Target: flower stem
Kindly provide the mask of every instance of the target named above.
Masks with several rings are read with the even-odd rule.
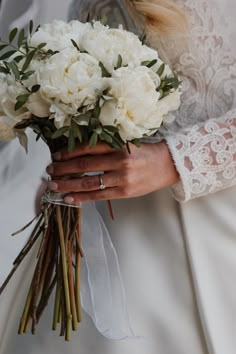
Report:
[[[71,338],[71,327],[72,317],[71,310],[70,297],[69,286],[67,270],[67,260],[65,247],[64,236],[61,213],[61,206],[57,205],[56,208],[56,214],[58,227],[60,243],[61,254],[62,264],[63,279],[65,295],[66,318],[66,331],[65,338],[68,342]]]
[[[80,245],[81,237],[81,209],[78,208],[77,211],[77,220],[78,220],[76,236],[77,237],[76,250],[76,262],[75,279],[76,305],[77,314],[78,322],[81,322],[82,318],[81,298],[81,290],[80,281],[81,261],[81,249]]]

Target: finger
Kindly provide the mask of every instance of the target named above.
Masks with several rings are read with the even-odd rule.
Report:
[[[98,143],[97,145],[92,148],[90,148],[88,144],[84,145],[77,144],[73,151],[72,152],[68,152],[67,148],[65,148],[60,151],[59,151],[52,155],[54,160],[59,161],[61,161],[73,159],[77,157],[88,155],[93,155],[108,154],[117,151],[117,150],[104,143]]]
[[[95,172],[106,171],[116,170],[120,168],[121,160],[121,155],[112,153],[114,154],[110,154],[98,156],[88,156],[62,162],[54,163],[47,167],[47,173],[53,176],[63,176],[76,174],[81,173]]]
[[[111,172],[113,173],[107,173],[102,175],[90,176],[83,177],[79,178],[63,180],[55,180],[48,182],[48,188],[54,191],[62,193],[81,192],[96,191],[100,190],[100,185],[103,184],[107,188],[116,187],[120,185],[121,181],[119,174]]]
[[[125,194],[123,192],[122,188],[108,188],[104,190],[95,191],[93,192],[73,193],[68,194],[64,199],[64,202],[67,204],[77,205],[82,202],[90,201],[94,201],[109,200],[125,198]]]

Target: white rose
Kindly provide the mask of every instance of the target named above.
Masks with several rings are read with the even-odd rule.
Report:
[[[80,53],[74,48],[68,48],[52,56],[45,64],[41,66],[38,72],[38,82],[41,86],[40,92],[45,100],[54,107],[59,107],[55,112],[56,121],[66,119],[70,115],[75,115],[80,107],[85,106],[94,107],[98,97],[102,92],[108,86],[106,78],[102,78],[102,73],[97,60],[87,53]],[[60,114],[60,119],[56,116]],[[53,113],[51,106],[50,111]]]
[[[151,69],[144,67],[138,67],[133,70],[126,68],[121,68],[115,71],[112,79],[110,80],[111,84],[110,94],[115,98],[107,102],[106,102],[101,111],[100,120],[103,125],[112,125],[118,127],[121,137],[124,142],[143,137],[145,134],[150,135],[154,132],[149,129],[159,128],[163,120],[163,116],[158,114],[157,111],[158,102],[160,95],[156,90],[159,82],[159,77]]]
[[[42,43],[46,43],[48,44],[44,47],[44,51],[50,49],[54,51],[60,51],[66,48],[72,48],[73,46],[71,39],[72,39],[80,46],[80,39],[83,34],[92,27],[91,24],[87,23],[85,24],[78,21],[72,21],[68,23],[59,20],[55,20],[51,23],[42,25],[37,32],[34,33],[28,43],[33,46],[37,46]]]
[[[130,67],[134,67],[140,65],[139,53],[142,49],[142,44],[138,37],[132,33],[121,29],[111,29],[103,25],[99,22],[95,22],[94,27],[83,35],[81,39],[81,49],[86,51],[95,57],[104,64],[105,68],[111,73],[117,64],[119,55],[122,57],[123,65],[127,65]]]

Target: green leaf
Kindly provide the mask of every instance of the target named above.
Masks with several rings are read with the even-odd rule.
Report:
[[[25,132],[21,132],[17,134],[20,144],[23,146],[27,154],[28,152],[28,138]]]
[[[28,99],[30,95],[31,94],[23,94],[21,95],[20,95],[16,97],[17,101],[22,102],[26,102]]]
[[[33,30],[33,22],[34,21],[30,20],[29,26],[29,30],[30,36],[32,34]]]
[[[22,68],[22,72],[25,72],[26,70],[29,66],[37,51],[37,49],[35,49],[31,51],[27,56],[24,64]]]
[[[17,64],[18,63],[25,57],[23,55],[19,55],[15,57],[14,56],[14,60]]]
[[[149,68],[151,68],[153,66],[157,63],[157,59],[155,59],[151,61],[150,62],[147,66]]]
[[[40,131],[38,134],[37,132],[36,141],[37,142],[41,137],[42,133]]]
[[[100,121],[96,118],[94,118],[92,117],[89,122],[89,126],[93,129],[95,129],[100,126]]]
[[[96,127],[95,131],[99,136],[101,134],[103,130],[101,126],[97,128]]]
[[[0,51],[1,51],[7,47],[9,45],[7,44],[3,44],[1,45],[0,46]]]
[[[22,29],[19,34],[17,44],[18,44],[18,48],[20,48],[22,44],[25,37],[25,33],[24,29]]]
[[[80,51],[80,49],[76,42],[72,39],[71,40],[71,41],[74,47],[79,51]]]
[[[2,66],[0,66],[0,73],[9,74],[9,70],[6,68]]]
[[[74,122],[79,125],[81,125],[81,122],[87,122],[85,123],[89,124],[89,121],[92,115],[92,111],[89,111],[83,114],[81,114],[78,116],[73,117]]]
[[[111,144],[113,141],[113,137],[108,134],[107,132],[103,131],[101,134],[101,138],[107,142],[107,143]]]
[[[36,47],[40,50],[44,48],[47,44],[48,43],[42,43],[40,44]]]
[[[68,144],[68,152],[72,152],[74,149],[76,144],[76,140],[74,134],[74,132],[71,126],[69,133]]]
[[[163,62],[157,71],[157,74],[160,78],[163,74],[165,69],[165,65]]]
[[[41,86],[39,84],[37,84],[33,86],[32,85],[31,92],[34,93],[38,92]]]
[[[147,66],[146,67],[150,68],[156,64],[157,63],[157,59],[155,59],[151,61],[145,61],[141,62],[142,67],[143,66]]]
[[[80,143],[84,142],[83,141],[83,138],[82,133],[80,128],[74,120],[72,120],[72,128],[74,133],[74,137],[79,139]]]
[[[17,129],[24,129],[30,126],[32,122],[32,120],[30,119],[25,119],[15,125],[14,128]]]
[[[18,109],[22,108],[25,103],[26,102],[23,102],[17,101],[14,107],[15,111],[20,110]]]
[[[95,146],[96,146],[98,139],[98,134],[95,132],[94,132],[91,137],[89,141],[89,147],[92,148]]]
[[[93,112],[93,116],[92,114],[93,118],[99,118],[101,112],[101,108],[98,104],[94,109]]]
[[[10,61],[7,65],[10,70],[11,68],[11,72],[12,71],[14,75],[16,80],[20,80],[20,72],[15,62],[13,60],[11,63]]]
[[[20,108],[24,106],[24,105],[27,101],[30,95],[31,94],[23,94],[16,97],[16,99],[17,101],[15,105],[15,111],[19,110]]]
[[[24,73],[21,78],[22,81],[26,80],[36,72],[34,71],[29,71],[25,73]]]
[[[142,145],[141,141],[139,140],[141,139],[134,139],[131,141],[133,145],[134,144],[136,147],[140,148]]]
[[[99,61],[99,65],[101,69],[102,73],[102,77],[111,77],[111,75],[107,70],[101,61],[100,63]]]
[[[10,57],[17,52],[15,51],[17,50],[12,50],[10,51],[9,51],[3,54],[0,58],[0,60],[4,60],[9,58]]]
[[[55,139],[59,138],[65,134],[67,131],[68,133],[69,128],[70,127],[67,126],[63,127],[57,130],[52,134],[51,139]]]
[[[146,66],[151,62],[149,61],[144,61],[142,62],[141,63],[142,66]]]
[[[15,38],[18,31],[18,28],[14,28],[10,33],[9,36],[9,42],[11,43]]]
[[[116,127],[111,125],[104,125],[103,128],[104,129],[109,131],[113,133],[117,132],[120,130]]]
[[[122,67],[123,60],[121,55],[119,53],[116,67],[116,69],[120,69],[118,68]]]

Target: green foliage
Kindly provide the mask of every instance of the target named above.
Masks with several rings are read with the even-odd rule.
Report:
[[[13,42],[13,41],[15,38],[18,31],[18,28],[15,28],[10,32],[9,37],[9,43]]]
[[[111,75],[105,67],[103,63],[101,62],[99,62],[99,65],[101,69],[102,73],[102,77],[111,77]]]
[[[23,107],[28,100],[28,99],[30,95],[31,94],[23,94],[16,97],[16,99],[17,101],[15,105],[15,109],[16,111]]]
[[[74,47],[80,52],[80,49],[77,44],[72,38],[71,41]]]
[[[114,99],[109,94],[109,87],[101,93],[96,105],[92,110],[86,106],[79,107],[77,113],[73,116],[68,116],[68,125],[58,129],[55,126],[53,117],[40,118],[33,115],[28,119],[22,121],[14,127],[21,144],[27,149],[27,138],[25,132],[26,128],[30,127],[37,133],[37,139],[43,138],[50,147],[59,147],[67,144],[68,151],[72,151],[75,147],[77,143],[89,144],[92,149],[99,141],[103,141],[117,150],[122,151],[125,145],[130,153],[130,143],[140,148],[141,144],[141,139],[135,139],[125,144],[121,138],[118,127],[111,125],[101,125],[100,118],[101,110],[107,101]],[[19,30],[15,28],[10,32],[7,43],[0,39],[0,52],[2,52],[0,58],[0,72],[6,75],[10,74],[14,76],[16,81],[21,84],[25,92],[16,98],[15,110],[21,109],[28,101],[30,95],[40,90],[40,85],[36,84],[29,88],[25,82],[36,72],[32,68],[31,63],[35,58],[43,60],[59,52],[49,49],[45,49],[48,43],[41,43],[36,47],[32,46],[26,36],[24,29]],[[165,69],[165,64],[163,63],[156,72],[161,79],[160,85],[157,89],[160,94],[160,98],[163,98],[173,90],[178,88],[180,84],[179,80],[176,74],[171,77],[163,77]],[[106,68],[102,62],[98,62],[101,69],[102,77],[111,78],[111,74]],[[145,61],[141,64],[152,69],[157,62],[157,58],[153,60]],[[125,66],[121,55],[118,56],[115,70]],[[30,21],[28,30],[30,37],[39,27],[34,30],[33,21]],[[75,40],[71,39],[71,42],[78,51],[82,52]]]

